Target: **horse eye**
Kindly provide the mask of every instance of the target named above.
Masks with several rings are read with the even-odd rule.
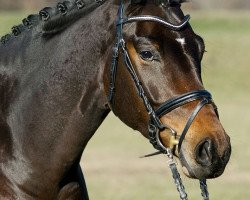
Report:
[[[143,51],[139,53],[141,54],[140,55],[143,60],[152,61],[154,57],[152,53],[153,52],[147,51]]]

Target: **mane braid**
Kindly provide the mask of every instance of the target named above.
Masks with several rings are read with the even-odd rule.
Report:
[[[44,23],[42,26],[43,33],[48,34],[55,33],[64,29],[78,19],[83,16],[91,12],[101,4],[105,1],[103,0],[94,0],[85,1],[81,0],[77,0],[73,3],[68,1],[66,1],[62,3],[58,3],[56,8],[43,9],[40,13],[43,17],[42,16]]]
[[[52,8],[53,7],[46,7],[41,10],[38,14],[33,14],[22,20],[22,24],[12,27],[12,32],[2,37],[0,41],[4,45],[11,37],[20,35],[24,30],[31,29],[36,26],[41,25],[41,29],[43,34],[53,34],[58,32],[64,29],[81,17],[89,13],[102,4],[106,0],[68,0],[63,2],[59,2],[56,7]]]

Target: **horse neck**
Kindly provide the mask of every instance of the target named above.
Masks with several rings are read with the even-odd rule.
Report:
[[[53,66],[56,81],[51,83],[51,77],[48,78],[51,84],[47,91],[51,92],[51,97],[49,93],[49,102],[43,101],[46,97],[42,96],[38,103],[29,98],[30,95],[24,95],[20,94],[20,97],[25,104],[19,104],[13,105],[7,121],[11,130],[12,138],[15,138],[12,146],[13,156],[19,159],[11,161],[12,164],[21,168],[33,169],[34,176],[39,174],[40,171],[47,171],[42,168],[49,168],[48,173],[57,173],[52,176],[57,178],[63,176],[65,172],[81,155],[87,143],[105,118],[109,111],[106,106],[107,98],[105,95],[103,85],[103,78],[104,68],[109,54],[107,51],[111,50],[115,36],[115,28],[114,23],[116,18],[117,8],[112,2],[107,2],[88,15],[73,24],[57,36],[55,35],[48,43],[44,44],[46,48],[38,46],[36,51],[39,55],[43,55],[43,59],[37,58],[37,62],[41,62],[43,67],[39,68],[39,73],[47,75],[52,74],[50,67],[45,64],[50,58],[55,62]],[[24,85],[26,90],[30,88],[34,90],[31,85],[36,78],[33,73],[32,75],[22,72],[19,78],[25,80],[26,84],[22,83],[19,90],[23,90],[22,85]],[[60,90],[65,80],[72,80],[72,86],[65,85],[66,89]],[[52,48],[56,48],[58,53],[50,55],[47,50]],[[18,122],[14,120],[17,114],[23,120]],[[7,176],[13,176],[18,177],[18,174],[10,174],[6,172]],[[23,117],[18,109],[24,110],[25,112]],[[32,185],[40,184],[33,179]],[[36,163],[36,167],[30,167],[31,163]],[[57,101],[59,102],[63,101],[64,105],[58,105]],[[67,51],[60,49],[65,47]],[[27,104],[27,108],[21,108]],[[58,116],[54,113],[60,112]],[[62,71],[64,73],[56,75]],[[44,175],[50,177],[50,174]],[[21,151],[23,155],[19,155]],[[27,158],[28,162],[24,162]]]

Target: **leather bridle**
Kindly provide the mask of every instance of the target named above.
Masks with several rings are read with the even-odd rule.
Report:
[[[141,16],[127,17],[124,18],[124,8],[123,1],[121,1],[118,12],[118,19],[116,23],[116,34],[117,40],[115,45],[113,49],[113,56],[110,72],[109,102],[112,108],[115,91],[116,74],[118,65],[119,50],[121,51],[123,58],[124,63],[134,82],[140,98],[142,99],[150,117],[149,126],[149,138],[150,142],[159,152],[156,153],[162,153],[166,154],[169,152],[169,148],[173,151],[176,145],[178,145],[178,151],[180,151],[182,143],[192,123],[199,112],[206,104],[213,104],[216,113],[218,116],[217,108],[213,102],[211,94],[205,90],[198,90],[189,92],[182,95],[169,100],[162,104],[158,109],[154,110],[149,100],[146,95],[142,84],[137,75],[134,67],[132,63],[127,50],[125,41],[123,37],[123,25],[134,22],[145,21],[150,21],[158,23],[174,31],[179,31],[183,29],[188,24],[190,17],[189,15],[185,16],[183,20],[180,24],[175,25],[165,21],[165,20],[155,16],[145,15]],[[168,125],[162,123],[160,119],[162,116],[181,106],[197,100],[200,101],[190,116],[178,140],[177,139],[177,132],[172,128]],[[171,134],[170,147],[165,147],[162,143],[160,136],[160,131],[166,130]]]

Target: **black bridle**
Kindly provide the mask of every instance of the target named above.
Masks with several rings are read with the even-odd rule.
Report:
[[[212,104],[217,115],[218,116],[217,108],[213,101],[210,93],[205,90],[198,90],[189,92],[169,100],[162,104],[158,109],[154,110],[149,100],[146,95],[143,87],[137,75],[128,53],[123,35],[123,25],[134,22],[145,21],[149,21],[159,23],[174,31],[180,31],[188,24],[190,17],[189,15],[185,16],[181,23],[176,25],[165,21],[165,20],[155,16],[146,15],[142,16],[128,17],[124,18],[124,8],[123,1],[121,0],[118,13],[118,19],[116,23],[116,43],[113,49],[113,56],[110,71],[110,80],[109,95],[108,97],[110,105],[112,108],[115,91],[116,74],[118,65],[119,50],[122,52],[124,63],[134,82],[139,96],[142,100],[147,110],[150,117],[149,126],[149,138],[150,142],[158,152],[146,156],[150,156],[162,153],[167,155],[169,159],[169,166],[172,172],[175,184],[182,200],[187,200],[188,198],[183,184],[177,169],[176,164],[173,159],[173,153],[176,146],[178,145],[178,152],[180,152],[181,146],[192,123],[199,112],[206,104]],[[191,114],[178,140],[177,137],[177,132],[169,126],[161,122],[160,117],[179,107],[194,101],[200,101]],[[160,131],[167,130],[171,136],[169,147],[165,147],[162,143],[160,136]],[[209,196],[206,183],[206,180],[200,180],[200,186],[204,200],[209,200]],[[158,2],[163,6],[170,2],[175,3],[180,1],[178,0],[146,0],[152,3]]]
[[[129,17],[124,18],[124,6],[122,0],[119,8],[118,15],[118,19],[116,23],[116,33],[117,41],[113,49],[113,55],[110,73],[109,102],[112,107],[115,90],[116,75],[118,64],[119,50],[121,50],[123,56],[123,60],[127,69],[129,72],[134,82],[139,95],[143,102],[147,110],[150,117],[149,126],[149,139],[152,144],[159,152],[165,154],[168,152],[168,148],[163,145],[159,135],[162,130],[168,130],[171,135],[170,148],[172,149],[178,144],[178,151],[180,151],[181,145],[193,121],[201,109],[207,104],[212,104],[217,114],[217,109],[212,99],[211,95],[208,91],[204,90],[198,90],[190,92],[169,100],[164,103],[155,111],[146,95],[143,87],[137,75],[128,53],[125,41],[123,37],[123,25],[129,23],[141,21],[152,21],[161,24],[174,31],[178,31],[182,29],[187,25],[190,18],[190,15],[185,16],[183,20],[180,24],[176,25],[170,23],[160,18],[155,16],[145,15],[141,16]],[[160,119],[162,116],[181,106],[197,100],[201,101],[194,110],[188,120],[180,136],[179,141],[176,141],[177,133],[174,129],[167,125],[162,123]]]

